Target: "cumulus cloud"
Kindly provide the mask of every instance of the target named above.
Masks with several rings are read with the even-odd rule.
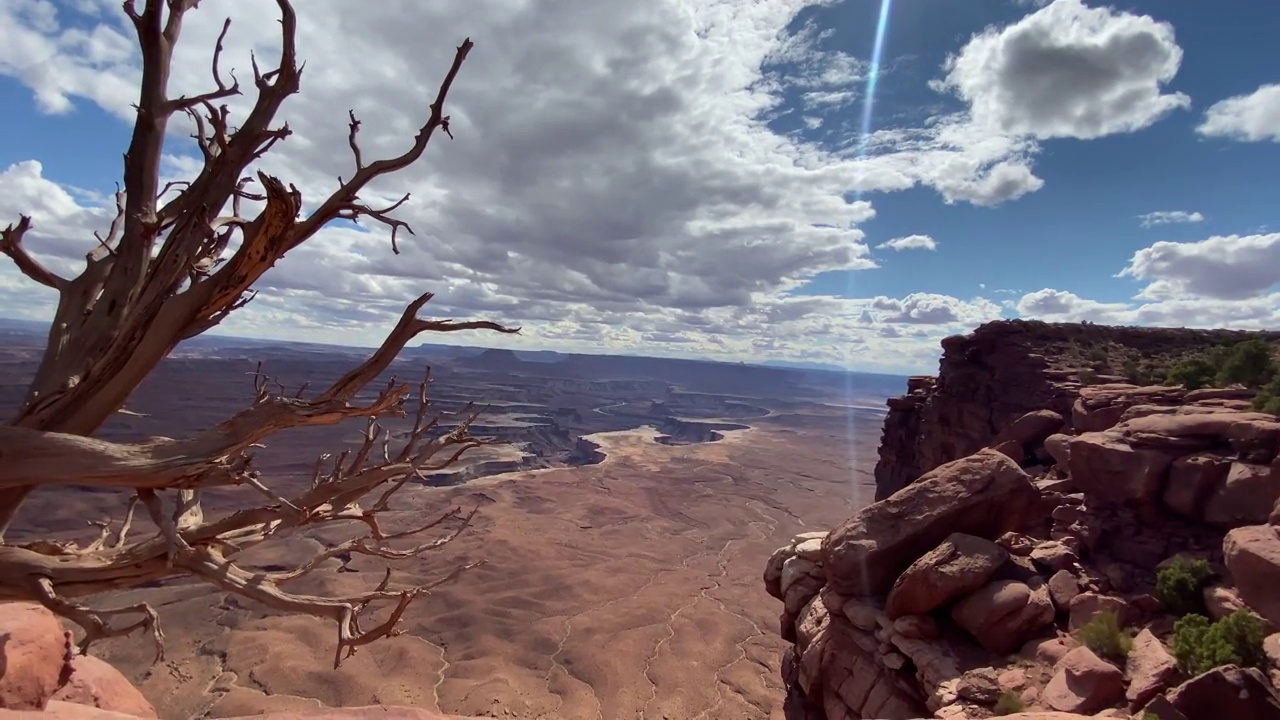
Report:
[[[1129,277],[1146,283],[1130,302],[1103,302],[1087,299],[1067,290],[1044,289],[1024,295],[1012,305],[1020,315],[1048,320],[1069,321],[1087,320],[1108,324],[1151,325],[1183,327],[1231,327],[1245,329],[1274,329],[1280,326],[1280,233],[1267,234],[1215,236],[1196,242],[1158,242],[1136,252],[1117,276]]]
[[[1000,306],[982,298],[966,301],[949,296],[931,293],[912,293],[901,299],[879,296],[871,300],[870,309],[878,322],[891,324],[956,325],[974,326],[1001,317]]]
[[[937,249],[937,243],[933,238],[927,235],[918,234],[895,238],[878,245],[877,249],[892,249],[898,251],[913,249],[919,249],[933,251]]]
[[[945,63],[946,74],[935,86],[952,92],[970,104],[976,122],[1007,132],[1042,138],[1068,137],[1086,139],[1143,129],[1175,110],[1190,107],[1190,98],[1181,93],[1166,93],[1163,88],[1177,73],[1183,56],[1171,25],[1144,15],[1137,15],[1112,8],[1088,8],[1079,0],[1056,0],[1007,28],[990,28],[974,37]]]
[[[1138,216],[1141,222],[1141,226],[1145,228],[1166,224],[1197,223],[1202,222],[1205,218],[1200,212],[1174,211],[1155,211]]]
[[[1200,135],[1222,137],[1235,140],[1252,142],[1267,141],[1280,142],[1280,83],[1261,86],[1251,94],[1235,96],[1215,103],[1206,110],[1202,122],[1195,128]]]
[[[296,184],[309,204],[320,201],[352,167],[346,149],[346,107],[361,115],[365,158],[397,154],[409,143],[462,36],[477,42],[448,100],[455,140],[436,138],[420,163],[368,190],[370,203],[413,193],[399,214],[418,231],[392,256],[384,228],[332,227],[293,253],[263,278],[258,299],[226,321],[224,332],[348,343],[375,343],[408,299],[427,289],[437,293],[431,311],[451,318],[484,315],[526,327],[523,337],[489,339],[511,346],[739,358],[809,358],[895,370],[928,368],[940,338],[1001,316],[1002,307],[988,300],[927,293],[863,298],[795,294],[819,273],[875,269],[860,226],[875,216],[874,194],[926,187],[948,202],[995,207],[1044,187],[1032,168],[1042,137],[1086,137],[1138,129],[1186,102],[1161,90],[1181,58],[1168,27],[1147,18],[1061,0],[1008,28],[982,32],[949,62],[940,88],[967,101],[965,110],[841,140],[834,121],[864,89],[867,61],[836,49],[831,30],[795,18],[804,10],[831,0],[687,1],[562,0],[380,1],[353,13],[345,0],[308,0],[299,10],[299,55],[307,61],[302,90],[278,115],[295,132],[257,168]],[[64,113],[88,101],[129,122],[140,67],[127,24],[115,0],[79,0],[72,5],[18,0],[0,4],[0,73],[25,84],[41,112]],[[49,181],[36,157],[0,172],[0,213],[34,213],[31,249],[57,268],[71,273],[112,216],[109,197]],[[278,56],[277,19],[261,0],[207,0],[187,16],[173,69],[172,95],[209,90],[208,58],[225,16],[234,18],[222,64],[246,78],[251,50],[266,63]],[[39,315],[49,297],[19,295],[20,280],[10,265],[0,264],[0,305]],[[188,177],[199,164],[177,118],[164,172]],[[770,120],[787,113],[833,137],[823,146],[770,129]],[[1010,59],[1043,67],[1051,92],[1038,90]],[[234,118],[243,118],[252,94],[229,100]],[[884,242],[927,248],[919,235]],[[1081,64],[1100,69],[1095,80],[1079,77]]]
[[[1024,317],[1066,322],[1077,322],[1087,320],[1098,322],[1129,309],[1127,303],[1103,303],[1082,298],[1071,292],[1045,288],[1041,290],[1025,294],[1015,302],[1017,313]]]
[[[1137,296],[1144,299],[1161,300],[1191,297],[1238,300],[1255,296],[1270,289],[1280,282],[1280,232],[1272,234],[1216,236],[1197,242],[1158,242],[1135,253],[1120,275],[1149,282]]]
[[[1280,293],[1268,293],[1242,300],[1222,300],[1210,298],[1176,298],[1137,303],[1103,302],[1086,299],[1067,291],[1045,289],[1024,295],[1015,303],[1019,314],[1025,317],[1060,322],[1090,321],[1103,324],[1203,328],[1274,329],[1280,326]]]

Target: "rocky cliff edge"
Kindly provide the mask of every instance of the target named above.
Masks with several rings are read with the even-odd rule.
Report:
[[[1127,329],[1000,322],[966,337],[947,340],[939,379],[912,378],[912,396],[897,403],[886,425],[881,467],[900,487],[828,533],[805,533],[771,555],[763,577],[769,593],[783,602],[780,631],[792,645],[783,658],[787,720],[950,718],[958,720],[1003,716],[1025,720],[1101,717],[1147,720],[1280,720],[1280,419],[1250,411],[1248,391],[1202,390],[1114,383],[1081,386],[1073,359],[1037,352],[1032,331],[1067,339],[1091,332],[1115,342]],[[1182,630],[1182,650],[1175,646],[1175,621],[1189,613],[1205,616],[1203,626],[1246,628],[1255,652],[1222,664],[1233,652],[1192,638],[1190,625]],[[1137,332],[1145,352],[1176,354],[1189,345],[1222,341],[1214,334]],[[1181,567],[1182,590],[1156,586],[1162,568]]]

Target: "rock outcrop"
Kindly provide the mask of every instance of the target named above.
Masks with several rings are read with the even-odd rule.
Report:
[[[95,657],[78,654],[60,620],[40,604],[0,602],[0,720],[47,717],[69,720],[125,720],[157,717],[156,711],[147,699],[113,666]],[[443,714],[425,709],[380,706],[292,712],[273,712],[253,717],[271,720],[361,720],[377,718],[385,720],[481,720]]]
[[[1191,677],[1175,658],[1172,643],[1175,615],[1189,611],[1166,606],[1155,575],[1176,558],[1204,560],[1210,576],[1192,590],[1209,622],[1243,612],[1268,633],[1280,627],[1280,418],[1249,410],[1249,392],[1106,383],[1082,386],[1069,376],[1062,359],[1035,353],[1034,333],[1048,328],[1061,340],[1077,332],[1130,340],[1166,352],[1224,340],[1217,334],[998,322],[964,338],[947,340],[940,378],[912,378],[909,398],[892,400],[877,478],[890,493],[827,534],[807,533],[771,555],[764,575],[768,591],[783,602],[780,633],[793,644],[784,657],[788,720],[810,720],[1023,717],[1280,718],[1280,633],[1265,639],[1266,660],[1249,653],[1251,667],[1221,666]]]
[[[1240,331],[1118,327],[1011,320],[985,324],[969,335],[945,338],[938,378],[923,376],[909,378],[907,395],[890,399],[876,469],[877,499],[882,499],[936,467],[991,445],[1001,431],[1013,431],[1014,421],[1036,411],[1049,411],[1070,419],[1083,375],[1101,381],[1128,381],[1123,353],[1165,365],[1192,351],[1258,336]],[[1121,408],[1103,398],[1103,408],[1082,407],[1076,430],[1097,430],[1114,425]],[[1181,392],[1161,397],[1162,390],[1154,390],[1143,404],[1171,405],[1181,401]],[[1011,439],[1028,443],[1044,439],[1025,436]],[[1276,340],[1280,333],[1270,333],[1263,336]]]

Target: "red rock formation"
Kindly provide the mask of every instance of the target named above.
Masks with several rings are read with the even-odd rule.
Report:
[[[1048,409],[1070,419],[1080,386],[1080,370],[1091,370],[1088,349],[1122,346],[1145,357],[1176,357],[1201,348],[1241,341],[1258,334],[1234,331],[1119,327],[1012,320],[987,323],[968,335],[945,338],[937,379],[922,376],[909,379],[907,395],[890,399],[876,468],[877,500],[886,497],[930,470],[989,445],[1004,428],[1026,413]],[[1112,426],[1118,415],[1096,418],[1084,431]],[[1176,401],[1153,397],[1143,402],[1166,405]],[[1203,391],[1217,394],[1230,403],[1232,391]],[[1125,379],[1099,374],[1097,381]],[[1085,417],[1097,408],[1087,408],[1079,419],[1089,424]],[[1100,403],[1111,407],[1113,398],[1099,398]],[[1267,333],[1267,338],[1280,339],[1280,333]],[[1179,401],[1183,392],[1174,390]]]
[[[784,601],[782,636],[796,643],[784,660],[788,720],[906,720],[926,711],[953,720],[988,718],[1000,704],[1036,710],[1024,717],[1082,717],[1048,710],[1124,718],[1147,711],[1164,720],[1198,718],[1211,706],[1223,717],[1271,717],[1280,705],[1280,493],[1280,419],[1249,410],[1249,392],[1136,386],[1111,382],[1082,386],[1071,378],[1079,347],[1065,360],[1050,353],[1084,334],[1168,353],[1239,340],[1241,335],[998,322],[966,337],[947,339],[941,379],[912,378],[908,397],[891,400],[877,480],[905,485],[826,534],[808,533],[772,555],[764,576],[770,592]],[[1242,610],[1261,621],[1269,665],[1243,669],[1223,666],[1189,679],[1178,671],[1170,650],[1175,617],[1157,596],[1156,572],[1176,555],[1207,560],[1213,576],[1202,594],[1211,622]],[[1133,637],[1131,650],[1108,638],[1121,631]]]
[[[0,720],[47,717],[69,720],[123,720],[158,717],[155,710],[142,694],[117,670],[106,662],[92,656],[72,655],[68,668],[65,631],[59,619],[43,607],[30,603],[0,603]],[[268,713],[254,717],[280,720],[477,720],[417,708],[370,706],[306,711]]]

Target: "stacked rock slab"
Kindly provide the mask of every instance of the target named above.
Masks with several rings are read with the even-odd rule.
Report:
[[[1280,440],[1280,419],[1251,411],[1248,392],[1106,384],[1072,389],[1064,411],[1039,407],[992,430],[984,447],[929,470],[828,533],[810,533],[774,553],[764,574],[769,591],[784,602],[780,632],[793,643],[783,663],[788,720],[988,718],[998,702],[1060,717],[1156,718],[1162,720],[1207,717],[1280,718]],[[1203,596],[1209,616],[1217,620],[1239,610],[1255,614],[1267,633],[1268,667],[1220,667],[1195,677],[1182,676],[1168,646],[1174,618],[1156,597],[1155,573],[1176,556],[1205,559],[1216,574]],[[1079,643],[1079,630],[1103,613],[1112,613],[1134,638],[1128,657],[1104,657]],[[913,380],[919,405],[933,391],[926,380]],[[940,387],[951,383],[945,364]],[[922,444],[945,447],[922,436]]]
[[[1049,410],[1069,418],[1080,386],[1077,370],[1058,358],[1067,346],[1079,343],[1113,343],[1143,354],[1167,354],[1238,341],[1257,335],[1235,331],[1116,327],[1018,320],[987,323],[968,335],[949,337],[942,342],[943,351],[938,378],[920,376],[909,379],[907,395],[890,399],[876,469],[877,499],[882,499],[936,467],[988,446],[1000,431],[1016,419],[1035,410]],[[1274,340],[1280,333],[1265,335]]]

